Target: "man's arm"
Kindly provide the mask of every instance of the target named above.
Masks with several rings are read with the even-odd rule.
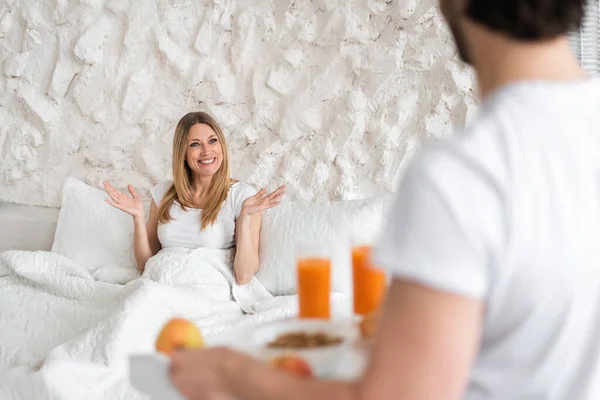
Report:
[[[360,385],[362,394],[361,398],[382,400],[389,399],[456,399],[460,398],[466,386],[471,366],[477,352],[481,329],[483,313],[483,302],[478,300],[432,289],[400,279],[394,279],[387,298],[379,332],[370,365],[367,369]]]
[[[363,378],[356,382],[338,382],[301,379],[259,363],[246,356],[227,350],[183,352],[174,357],[173,380],[189,399],[202,398],[209,389],[213,393],[223,393],[243,400],[285,400],[308,399],[312,400],[397,399],[459,399],[466,385],[470,369],[478,347],[484,303],[470,298],[430,289],[411,282],[395,279],[390,288],[371,360]],[[216,379],[212,386],[206,381]]]

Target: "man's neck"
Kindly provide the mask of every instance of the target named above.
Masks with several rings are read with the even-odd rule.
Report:
[[[492,33],[472,23],[466,23],[469,30],[477,30],[471,45],[473,65],[477,74],[480,94],[483,100],[492,92],[504,86],[523,81],[539,81],[562,82],[576,81],[585,79],[586,75],[571,51],[567,38],[563,37],[543,42],[525,42],[512,40],[498,34]]]

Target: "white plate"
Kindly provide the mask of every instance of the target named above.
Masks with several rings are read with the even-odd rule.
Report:
[[[360,335],[355,319],[351,318],[340,320],[300,319],[293,318],[269,323],[252,329],[241,334],[238,339],[233,341],[232,346],[251,355],[260,360],[265,361],[282,354],[297,354],[308,362],[315,374],[320,377],[327,377],[335,375],[336,368],[342,357],[355,343]],[[315,348],[299,349],[269,348],[267,344],[275,339],[280,335],[294,332],[304,332],[313,334],[319,332],[342,338],[342,343]]]

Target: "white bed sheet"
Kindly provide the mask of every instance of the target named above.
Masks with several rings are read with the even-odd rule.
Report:
[[[49,399],[147,399],[146,395],[131,387],[128,376],[128,355],[153,352],[155,339],[162,325],[170,318],[177,316],[190,319],[200,327],[209,343],[218,342],[224,335],[276,319],[289,317],[297,313],[296,296],[271,296],[256,279],[246,285],[237,285],[231,272],[232,252],[207,249],[164,249],[149,261],[141,278],[133,268],[108,266],[90,272],[85,266],[59,254],[48,252],[8,251],[0,254],[0,378],[0,400]],[[335,293],[332,298],[334,313],[340,315],[348,311],[349,299]]]

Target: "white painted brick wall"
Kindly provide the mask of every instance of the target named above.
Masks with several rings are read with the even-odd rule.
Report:
[[[348,199],[391,191],[404,162],[428,137],[449,134],[453,123],[462,125],[475,111],[472,75],[457,60],[450,36],[431,0],[274,0],[23,0],[3,0],[0,7],[0,201],[58,207],[62,180],[71,174],[99,187],[104,178],[123,188],[129,182],[143,191],[170,175],[171,141],[176,122],[189,110],[204,110],[213,114],[228,135],[234,177],[259,187],[287,183],[289,197],[309,200]]]

